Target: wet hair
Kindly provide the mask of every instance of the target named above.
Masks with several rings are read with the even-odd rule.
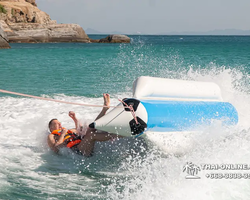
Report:
[[[52,124],[54,120],[58,120],[55,118],[53,119],[51,119],[48,125],[49,131],[51,128]]]

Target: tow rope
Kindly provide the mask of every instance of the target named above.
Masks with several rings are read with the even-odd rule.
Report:
[[[43,100],[56,102],[61,103],[75,105],[90,107],[118,107],[116,106],[110,106],[100,105],[88,104],[80,103],[70,102],[59,100],[47,98],[41,97],[25,94],[14,92],[9,91],[0,89],[0,92],[4,93],[11,94],[19,96],[29,97],[31,98]]]
[[[122,103],[126,106],[126,107],[130,109],[132,115],[136,123],[136,124],[140,124],[139,123],[136,116],[135,112],[132,105],[128,106],[130,105],[128,105],[123,101],[119,99],[118,100]]]

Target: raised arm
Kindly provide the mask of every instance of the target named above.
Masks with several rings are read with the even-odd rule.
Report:
[[[83,128],[83,126],[76,117],[76,116],[75,112],[71,111],[69,113],[69,118],[70,116],[73,120],[75,124],[75,129],[74,130],[70,129],[73,131],[79,134],[82,130]]]

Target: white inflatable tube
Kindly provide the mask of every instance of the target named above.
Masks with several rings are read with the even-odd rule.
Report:
[[[140,100],[144,99],[151,100],[166,100],[199,101],[222,101],[221,92],[219,87],[217,84],[210,82],[202,82],[190,81],[170,79],[150,77],[142,76],[135,81],[133,85],[133,97]]]
[[[147,131],[156,132],[171,132],[194,131],[199,125],[208,125],[212,123],[216,120],[220,120],[223,125],[235,125],[238,121],[238,114],[235,108],[228,102],[223,102],[220,92],[220,88],[215,83],[208,83],[189,81],[176,80],[147,77],[139,77],[134,84],[134,96],[137,98],[129,98],[124,100],[125,104],[120,104],[104,116],[90,125],[90,127],[95,128],[127,137],[130,136],[138,136]],[[133,116],[131,111],[126,105],[132,106],[134,111],[135,111],[136,117]],[[187,95],[189,91],[191,95]]]

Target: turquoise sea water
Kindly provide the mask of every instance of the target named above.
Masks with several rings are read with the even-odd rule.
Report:
[[[27,92],[33,95],[62,93],[68,95],[79,95],[87,96],[100,95],[104,90],[113,93],[126,91],[126,87],[131,88],[131,84],[138,76],[147,75],[162,77],[181,78],[181,76],[191,68],[195,70],[222,68],[238,69],[243,72],[249,72],[250,68],[249,44],[250,38],[231,36],[226,37],[216,36],[132,36],[132,44],[22,44],[12,44],[12,49],[5,51],[1,51],[1,76],[0,83],[5,89],[14,90],[18,89],[19,92]],[[182,74],[175,74],[176,70]]]
[[[229,102],[235,106],[239,114],[239,124],[233,129],[223,129],[219,123],[211,127],[207,127],[192,135],[188,134],[183,138],[174,135],[152,136],[147,139],[122,139],[118,141],[97,144],[94,157],[86,158],[73,154],[66,150],[57,155],[48,150],[46,143],[47,122],[52,118],[58,118],[64,125],[73,127],[73,123],[67,115],[68,111],[74,110],[82,121],[87,123],[92,121],[101,109],[97,108],[74,106],[14,96],[0,93],[0,126],[1,130],[0,154],[0,199],[245,199],[250,198],[249,179],[227,180],[212,180],[205,177],[205,171],[200,172],[201,180],[187,180],[182,169],[186,162],[192,162],[198,165],[206,163],[213,164],[250,164],[250,147],[249,143],[250,125],[250,92],[250,36],[145,36],[130,36],[132,40],[131,44],[84,44],[80,43],[26,44],[11,44],[12,49],[0,51],[0,89],[74,102],[95,104],[102,105],[101,93],[106,92],[111,93],[112,105],[118,104],[117,98],[131,97],[133,81],[140,76],[148,76],[177,79],[215,82],[220,86],[224,100]],[[100,38],[104,36],[92,35],[91,38]],[[250,173],[250,169],[243,173]]]

